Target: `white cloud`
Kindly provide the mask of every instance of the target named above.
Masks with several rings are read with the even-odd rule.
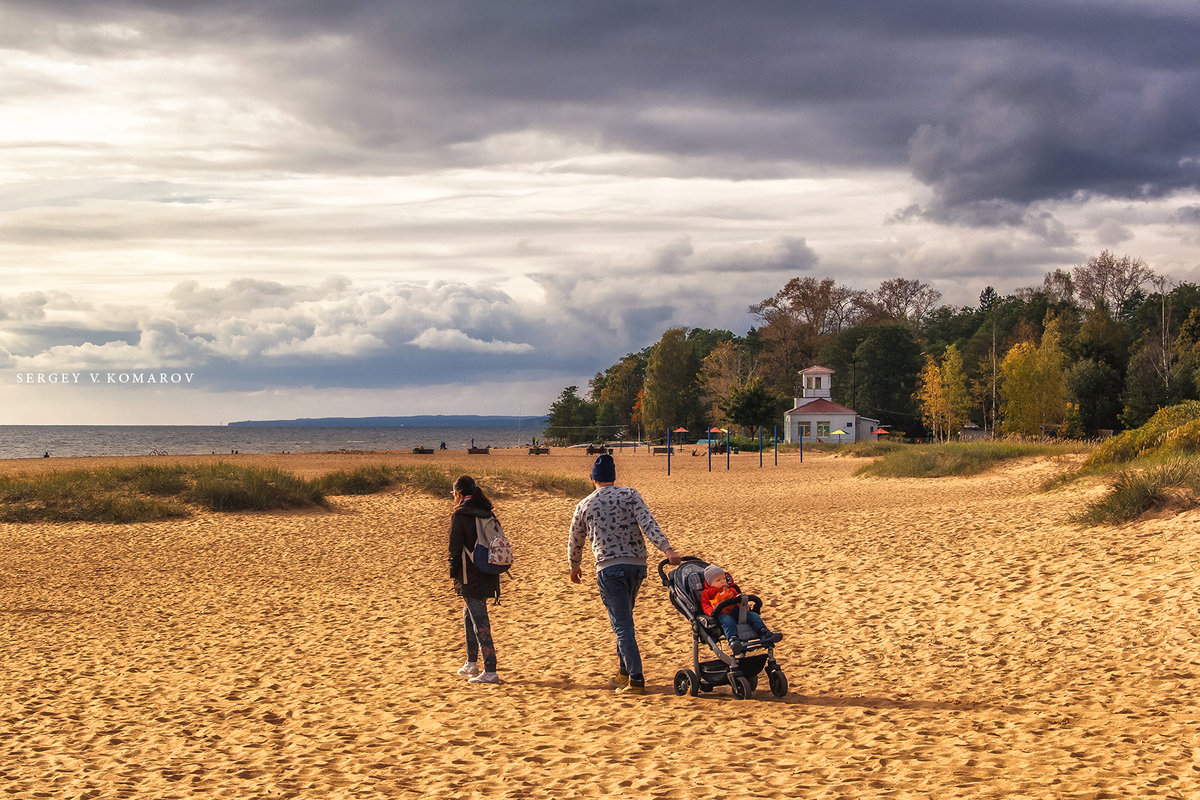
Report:
[[[495,340],[485,341],[473,338],[458,330],[441,330],[430,328],[422,332],[410,343],[422,349],[437,350],[451,352],[459,351],[483,353],[531,353],[535,350],[532,345],[525,343],[508,342]]]

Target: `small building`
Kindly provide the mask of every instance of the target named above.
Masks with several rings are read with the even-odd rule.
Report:
[[[877,439],[878,420],[862,417],[852,410],[831,401],[831,387],[834,370],[816,364],[799,372],[801,378],[802,396],[795,399],[794,407],[785,413],[785,442],[826,441],[850,443]],[[845,431],[843,435],[833,434],[837,430]]]

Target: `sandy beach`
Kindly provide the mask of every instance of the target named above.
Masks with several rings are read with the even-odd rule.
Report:
[[[764,602],[763,617],[787,637],[775,648],[792,690],[779,700],[762,686],[749,701],[734,700],[727,686],[696,698],[673,695],[672,675],[691,661],[690,632],[654,575],[643,587],[636,616],[649,689],[645,698],[616,698],[606,684],[614,665],[613,640],[593,580],[569,584],[563,551],[574,499],[524,492],[497,501],[497,512],[514,541],[518,559],[500,605],[491,609],[503,685],[472,687],[454,673],[464,659],[461,608],[444,573],[449,500],[402,491],[333,499],[329,511],[198,515],[182,521],[128,525],[0,523],[0,795],[24,798],[600,798],[955,798],[1200,797],[1200,576],[1200,512],[1113,528],[1079,529],[1067,521],[1099,485],[1042,493],[1037,487],[1062,466],[1047,460],[1022,461],[978,477],[930,480],[855,479],[857,460],[824,454],[780,457],[737,454],[732,460],[677,459],[618,453],[618,482],[640,489],[677,550],[720,563]],[[219,460],[279,466],[305,476],[368,463],[433,463],[471,474],[506,468],[586,476],[592,458],[557,447],[546,457],[513,450],[472,457],[464,452],[173,457],[157,461]],[[0,461],[0,473],[152,459]]]

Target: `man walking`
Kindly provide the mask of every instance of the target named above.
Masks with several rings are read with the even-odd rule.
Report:
[[[603,454],[596,459],[590,475],[596,490],[578,503],[572,518],[567,548],[570,581],[580,584],[582,554],[585,541],[590,540],[596,564],[598,588],[616,638],[620,672],[610,681],[619,693],[645,695],[643,668],[634,630],[633,609],[640,586],[647,576],[647,551],[643,537],[648,538],[674,565],[681,562],[639,493],[632,488],[615,486],[615,464],[611,455]]]

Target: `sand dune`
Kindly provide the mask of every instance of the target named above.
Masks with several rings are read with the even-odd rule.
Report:
[[[678,550],[719,562],[765,601],[764,617],[787,637],[776,649],[793,691],[780,701],[761,688],[750,701],[734,700],[726,686],[697,698],[673,696],[671,676],[690,662],[690,634],[656,580],[647,581],[636,612],[650,691],[645,698],[616,698],[606,686],[614,645],[593,583],[569,584],[563,549],[573,500],[525,493],[498,501],[498,512],[517,545],[519,562],[493,617],[503,685],[471,687],[453,673],[463,660],[460,608],[443,573],[449,500],[401,492],[336,499],[327,513],[200,515],[184,521],[124,526],[66,524],[0,525],[0,794],[13,797],[306,798],[473,797],[505,798],[1200,797],[1200,618],[1197,614],[1200,515],[1194,513],[1116,528],[1078,530],[1067,521],[1093,487],[1038,493],[1054,465],[1030,460],[980,477],[929,481],[853,478],[854,460],[809,454],[805,460],[734,455],[732,471],[701,458],[677,458],[668,477],[663,456],[618,455],[619,482],[640,488]],[[374,461],[451,464],[468,474],[501,467],[586,475],[589,457],[557,450],[534,458],[519,452],[238,456],[308,475]],[[0,471],[65,468],[67,459],[0,463]]]

